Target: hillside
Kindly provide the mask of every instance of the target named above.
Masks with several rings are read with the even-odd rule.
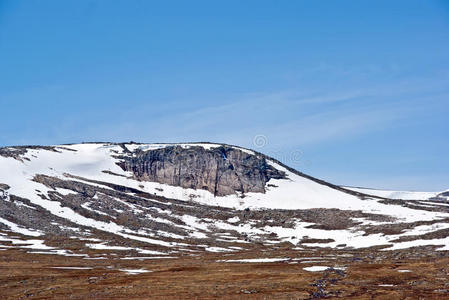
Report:
[[[294,170],[274,159],[248,149],[221,144],[199,143],[181,144],[87,143],[55,146],[6,147],[0,149],[0,249],[29,255],[51,254],[66,259],[74,259],[84,264],[93,260],[121,259],[130,263],[145,260],[175,260],[212,255],[215,262],[226,263],[270,263],[274,262],[297,263],[300,256],[319,256],[318,262],[337,269],[351,262],[342,259],[371,253],[373,259],[386,260],[411,248],[420,257],[439,257],[449,250],[449,201],[428,200],[428,196],[409,199],[405,197],[391,197],[391,193],[372,193],[371,190],[339,187]],[[289,253],[284,256],[277,253],[278,248]],[[126,268],[118,266],[112,268],[117,270]]]

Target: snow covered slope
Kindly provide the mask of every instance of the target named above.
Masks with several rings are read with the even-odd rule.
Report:
[[[0,241],[10,246],[32,247],[57,254],[73,255],[72,242],[76,239],[76,250],[81,242],[86,249],[107,250],[133,250],[138,255],[142,254],[158,256],[184,252],[207,251],[242,251],[261,244],[268,246],[288,241],[293,247],[338,247],[359,248],[377,246],[387,249],[397,249],[431,244],[442,250],[449,250],[449,203],[424,201],[428,195],[413,196],[416,201],[404,201],[411,197],[379,193],[365,189],[341,188],[293,170],[273,159],[251,150],[233,146],[206,143],[178,144],[141,144],[89,143],[44,147],[18,147],[0,148]],[[203,172],[215,176],[215,186],[224,176],[231,180],[221,182],[237,187],[233,193],[218,197],[206,187],[202,189],[187,188],[177,185],[182,175],[197,185],[203,174],[188,169],[198,165],[198,159]],[[247,192],[243,185],[265,179],[263,192]],[[125,171],[123,162],[137,157],[142,170]],[[161,156],[160,149],[179,157],[186,157],[186,161],[172,162],[173,157]],[[148,181],[148,172],[155,172],[165,183]],[[46,244],[46,240],[67,237],[58,246]],[[230,165],[228,153],[242,160]],[[213,163],[203,162],[205,154],[214,159]],[[219,163],[229,167],[223,171],[214,165]],[[404,199],[394,201],[377,197]],[[76,255],[88,255],[84,252]]]
[[[344,188],[358,192],[366,194],[386,198],[394,199],[413,200],[428,200],[429,198],[437,196],[441,192],[430,192],[408,191],[401,191],[383,190],[366,188],[352,187],[344,187]]]

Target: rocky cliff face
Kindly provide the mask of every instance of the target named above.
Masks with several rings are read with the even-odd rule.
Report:
[[[187,188],[207,190],[217,196],[229,195],[238,192],[244,193],[251,192],[265,192],[265,185],[272,178],[279,179],[286,178],[286,174],[268,165],[264,157],[249,154],[241,150],[225,146],[209,149],[197,146],[186,148],[179,146],[171,146],[159,149],[137,152],[131,157],[123,157],[123,162],[119,164],[123,170],[132,172],[137,179],[147,181],[157,182]]]
[[[429,200],[436,201],[448,201],[449,199],[449,191],[445,191],[445,192],[440,193],[434,197],[429,198]]]
[[[9,198],[9,194],[7,190],[10,188],[8,185],[0,183],[0,200],[8,200]]]

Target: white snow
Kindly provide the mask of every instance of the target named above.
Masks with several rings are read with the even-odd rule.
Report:
[[[50,249],[52,250],[44,251],[28,251],[28,253],[38,254],[53,255],[58,255],[72,257],[88,257],[88,255],[86,254],[77,254],[73,253],[69,250],[59,249]]]
[[[236,250],[226,248],[218,247],[206,247],[205,250],[209,252],[231,252]]]
[[[30,148],[24,157],[31,159],[21,161],[0,156],[0,182],[8,184],[10,194],[29,199],[32,204],[40,206],[56,216],[64,218],[76,224],[94,228],[130,239],[166,247],[182,246],[186,244],[165,241],[155,238],[153,233],[141,230],[137,233],[113,222],[104,222],[84,217],[68,207],[63,207],[60,202],[43,199],[38,196],[37,189],[44,196],[53,190],[32,180],[37,173],[67,179],[66,173],[88,179],[113,183],[141,190],[148,193],[186,201],[196,201],[203,204],[242,209],[292,209],[335,208],[345,210],[359,210],[363,212],[381,214],[393,217],[403,222],[411,222],[425,220],[434,220],[449,217],[449,213],[433,212],[393,205],[382,204],[374,199],[361,200],[357,197],[321,184],[293,173],[271,160],[266,161],[271,165],[287,174],[288,179],[271,179],[269,183],[278,187],[269,189],[264,193],[247,193],[243,199],[236,195],[216,197],[208,191],[187,189],[151,182],[143,182],[129,178],[132,174],[124,171],[117,165],[118,159],[111,156],[124,151],[119,145],[98,143],[69,145],[57,149],[61,152]],[[159,217],[151,219],[155,221],[190,230],[190,238],[207,238],[211,227],[227,230],[234,230],[250,237],[273,233],[283,240],[296,243],[306,236],[314,238],[333,238],[335,242],[323,244],[309,244],[311,246],[334,247],[339,244],[346,244],[350,247],[368,247],[374,245],[390,244],[392,240],[404,235],[421,234],[449,226],[441,224],[439,228],[433,226],[420,226],[399,235],[386,236],[379,234],[364,235],[364,231],[354,228],[347,230],[320,230],[306,227],[314,223],[297,221],[294,228],[287,228],[272,226],[257,228],[251,223],[236,225],[241,219],[237,216],[230,218],[226,222],[214,220],[203,220],[186,215],[179,217],[187,225],[179,225]],[[384,191],[350,188],[358,191],[384,197],[422,200],[437,193]],[[0,217],[0,222],[10,227],[12,231],[31,236],[40,236],[41,232],[21,227]],[[126,144],[127,148],[132,151],[138,148],[142,150],[156,149],[168,146],[173,144]],[[219,144],[183,143],[181,147],[201,146],[207,149],[222,146]],[[449,247],[447,239],[421,241],[425,243],[443,245],[445,249]],[[144,212],[138,206],[113,198],[137,213]],[[183,237],[169,232],[159,231],[159,236],[180,239]],[[360,218],[356,219],[366,225],[373,225],[381,223]],[[57,188],[57,192],[65,197],[74,191]],[[387,250],[419,243],[406,242],[397,244]],[[79,179],[69,179],[108,188],[100,184],[95,184]],[[91,247],[106,247],[112,247],[102,244],[90,244]],[[123,176],[113,175],[102,171],[109,171]],[[92,210],[88,203],[82,207]],[[215,247],[210,247],[208,251],[215,251]],[[250,150],[239,148],[251,154]],[[166,214],[175,217],[168,210]],[[147,201],[158,202],[160,201],[144,199]]]
[[[110,145],[96,144],[82,144],[78,145],[71,145],[67,147],[78,151],[61,150],[61,154],[45,150],[29,150],[27,156],[36,156],[29,161],[22,162],[11,158],[0,157],[0,166],[2,170],[0,173],[0,182],[7,182],[11,187],[11,194],[17,195],[21,197],[29,199],[32,203],[40,206],[57,216],[67,219],[77,224],[92,227],[128,238],[154,244],[170,247],[176,244],[129,234],[134,232],[112,222],[107,223],[84,217],[67,207],[62,207],[60,202],[43,199],[37,195],[36,190],[46,193],[51,190],[47,187],[31,180],[37,174],[43,174],[63,178],[65,173],[96,179],[104,179],[108,182],[107,176],[114,178],[115,176],[103,173],[102,170],[110,170],[123,173],[120,168],[115,164],[115,160],[110,155],[110,150],[119,147]]]
[[[32,239],[28,240],[22,240],[10,238],[6,238],[2,236],[0,236],[0,241],[3,241],[10,242],[14,245],[19,245],[16,247],[22,248],[37,249],[41,250],[46,249],[44,250],[55,249],[52,247],[48,247],[50,246],[45,245],[43,240]]]
[[[449,237],[445,237],[445,238],[438,239],[424,240],[419,240],[421,239],[410,241],[397,243],[393,244],[393,246],[389,248],[383,249],[384,250],[394,250],[403,249],[422,246],[433,245],[440,246],[436,249],[440,251],[447,250],[449,250]]]
[[[304,267],[303,269],[310,272],[319,272],[324,271],[330,268],[331,267],[323,266],[312,266],[310,267]],[[347,268],[341,267],[333,267],[335,269],[340,270],[344,270]]]
[[[77,193],[73,191],[68,189],[60,188],[56,188],[56,191],[60,194],[65,196],[73,194],[75,194]]]
[[[21,227],[16,224],[9,221],[0,217],[0,223],[2,223],[10,227],[11,231],[16,232],[14,233],[19,233],[24,235],[37,237],[42,235],[42,233],[36,230],[33,230]]]
[[[214,197],[212,193],[202,190],[187,189],[149,182],[141,182],[119,176],[110,175],[102,172],[104,170],[109,170],[122,175],[130,175],[115,164],[115,159],[110,156],[110,150],[121,151],[119,146],[105,144],[83,144],[69,146],[78,152],[67,151],[69,157],[65,158],[68,165],[61,166],[64,172],[88,178],[107,181],[139,189],[139,185],[143,185],[145,191],[168,197],[189,201],[192,194],[199,196],[193,200],[206,204],[218,205],[242,209],[247,207],[258,208],[302,209],[323,207],[327,208],[332,207],[343,209],[360,209],[366,212],[378,212],[400,218],[404,218],[410,221],[436,218],[437,213],[418,211],[399,206],[381,204],[374,200],[366,200],[362,201],[356,197],[339,191],[292,173],[274,162],[268,161],[271,165],[287,173],[289,180],[278,179],[269,181],[279,187],[271,189],[264,194],[258,193],[248,193],[242,204],[242,199],[235,195],[220,197]],[[164,147],[171,144],[153,144],[149,145],[139,145],[139,147],[147,147],[148,149],[156,147]],[[204,147],[218,147],[220,144],[180,144],[184,147],[195,145],[204,145]],[[51,156],[66,155],[64,151],[59,154],[50,151]],[[76,162],[70,163],[70,156],[77,156]],[[50,164],[46,156],[44,165]],[[41,150],[37,153],[50,152]],[[163,188],[162,192],[155,188]],[[53,157],[52,162],[56,164]],[[53,170],[57,169],[56,165]]]
[[[222,146],[221,144],[205,143],[155,143],[153,144],[126,144],[125,147],[132,152],[138,149],[142,151],[144,151],[160,149],[171,146],[178,146],[183,148],[198,147],[196,146],[202,147],[207,150],[208,150]]]
[[[90,207],[91,204],[87,202],[88,203],[85,203],[81,204],[81,207],[85,209],[99,214],[102,215],[106,216],[111,217],[111,216],[101,211],[94,209]]]
[[[168,254],[163,252],[152,250],[141,249],[137,248],[136,251],[141,254],[156,255],[166,255]]]
[[[56,249],[52,247],[46,245],[44,240],[35,239],[31,239],[23,240],[1,234],[0,237],[0,242],[5,242],[12,243],[13,246],[5,245],[0,245],[1,248],[13,248],[32,249],[27,252],[39,254],[53,254],[67,256],[87,256],[84,254],[75,254],[70,251],[62,249]],[[41,250],[39,251],[33,251],[35,250]]]
[[[150,259],[148,260],[155,259],[163,259],[172,258],[176,258],[178,257],[170,256],[151,256],[147,257],[124,257],[119,259],[126,260],[145,260]]]
[[[103,243],[98,243],[100,244],[86,244],[86,246],[93,249],[102,250],[123,250],[123,251],[127,250],[131,250],[134,248],[119,246],[110,246]]]
[[[240,221],[240,218],[237,216],[230,218],[227,220],[227,222],[232,223],[236,223]]]
[[[190,236],[196,238],[207,238],[207,235],[203,232],[201,231],[205,231],[208,232],[210,230],[208,228],[210,225],[201,221],[204,221],[196,217],[188,215],[183,215],[180,219],[186,224],[188,229],[193,229],[193,232],[190,233]]]
[[[439,194],[441,192],[431,192],[409,191],[402,191],[384,190],[364,188],[354,187],[350,187],[344,186],[344,188],[362,193],[366,194],[380,197],[393,199],[412,200],[426,200]]]
[[[29,208],[30,209],[36,210],[35,209],[37,208],[28,205],[20,201],[15,201],[15,203],[14,201],[15,205]]]
[[[253,259],[239,259],[221,260],[217,260],[217,262],[240,263],[262,263],[277,262],[286,261],[290,259],[288,258],[255,258]]]
[[[148,270],[142,269],[119,269],[119,271],[125,272],[126,274],[133,275],[145,273],[150,272],[153,272]]]
[[[430,202],[426,202],[424,203],[433,205],[431,207],[435,205],[440,206],[444,206],[449,207],[449,203],[442,203]],[[421,201],[420,203],[422,203]]]
[[[388,287],[392,287],[395,285],[393,284],[380,284],[377,286]]]

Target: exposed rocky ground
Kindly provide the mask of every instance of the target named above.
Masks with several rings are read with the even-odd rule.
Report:
[[[130,156],[122,156],[123,162],[119,163],[123,170],[132,172],[137,179],[146,181],[157,182],[187,188],[207,190],[217,196],[229,195],[238,192],[244,193],[253,192],[265,192],[266,183],[271,179],[281,179],[286,178],[285,173],[278,170],[267,163],[264,157],[250,154],[239,149],[227,146],[221,146],[207,150],[201,146],[194,146],[187,148],[179,146],[169,146],[162,148],[145,151],[138,150]]]
[[[449,244],[449,202],[443,192],[432,198],[423,200],[393,199],[339,187],[301,173],[257,152],[233,146],[214,144],[121,144],[103,143],[41,147],[18,147],[0,148],[0,253],[5,271],[2,280],[4,297],[60,297],[71,293],[79,298],[143,297],[147,295],[178,298],[182,295],[195,298],[236,297],[301,299],[335,297],[361,297],[363,291],[386,297],[444,297],[449,271],[435,262],[447,263]],[[151,273],[129,275],[122,269],[148,269]],[[174,285],[184,286],[189,294],[182,294],[181,288],[165,289],[158,282]],[[91,269],[53,269],[55,264],[83,267]],[[195,288],[193,278],[207,285],[205,295],[200,294],[201,284]],[[145,282],[157,285],[153,295],[143,287]],[[393,270],[405,264],[412,271],[402,273]],[[57,281],[35,278],[41,271]],[[314,273],[302,267],[325,267]],[[242,278],[254,273],[254,284]],[[87,282],[93,287],[88,293],[83,285]],[[37,282],[46,289],[32,287]],[[281,276],[273,275],[282,268]],[[213,288],[214,275],[218,280]]]

